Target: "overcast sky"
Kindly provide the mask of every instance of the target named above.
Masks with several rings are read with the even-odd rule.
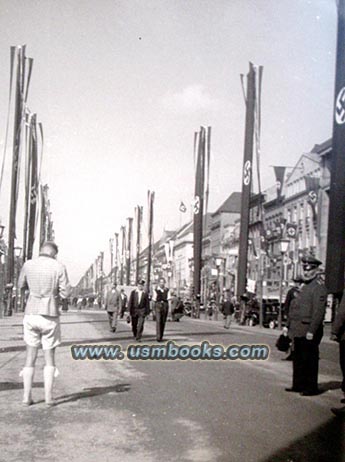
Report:
[[[137,204],[144,206],[145,232],[147,212],[147,189],[155,190],[155,238],[159,237],[163,229],[174,229],[180,222],[178,207],[181,199],[189,208],[193,193],[193,135],[200,125],[212,125],[212,158],[211,162],[210,211],[214,211],[233,191],[240,190],[244,137],[245,110],[239,74],[247,73],[250,61],[264,66],[262,102],[262,151],[261,166],[264,187],[274,182],[272,165],[294,165],[300,155],[331,136],[336,44],[336,0],[40,0],[0,0],[0,128],[1,158],[5,134],[9,79],[10,45],[27,44],[27,55],[35,59],[28,105],[44,125],[45,147],[42,181],[48,184],[57,242],[60,247],[60,259],[66,263],[72,282],[76,282],[102,249],[108,257],[109,239],[132,214]],[[2,221],[8,226],[8,194],[0,199]],[[7,173],[11,154],[11,139],[8,152]]]

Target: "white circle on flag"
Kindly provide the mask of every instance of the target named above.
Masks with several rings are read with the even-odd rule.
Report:
[[[193,210],[194,214],[198,214],[200,210],[200,198],[199,196],[195,196],[194,202],[193,205]]]
[[[250,182],[251,176],[251,164],[250,160],[248,160],[245,162],[243,174],[243,179],[244,185],[248,186]]]
[[[295,228],[291,227],[288,227],[287,229],[287,233],[289,237],[295,237],[296,232]]]
[[[343,87],[339,92],[336,100],[335,109],[335,118],[337,125],[341,125],[345,123],[345,87]]]
[[[308,195],[311,201],[311,202],[316,203],[317,201],[317,195],[315,191],[310,191]]]

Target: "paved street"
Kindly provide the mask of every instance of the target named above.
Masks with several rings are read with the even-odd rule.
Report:
[[[114,461],[220,462],[323,461],[345,461],[345,424],[332,416],[329,407],[340,406],[340,373],[337,360],[337,345],[326,340],[322,343],[319,380],[323,394],[315,397],[303,397],[285,392],[284,387],[291,385],[291,363],[281,360],[285,356],[274,348],[277,331],[233,325],[230,331],[225,331],[221,322],[183,319],[178,323],[167,323],[166,339],[181,344],[200,344],[204,339],[213,344],[268,344],[272,350],[268,361],[136,361],[124,360],[76,361],[71,358],[70,347],[76,343],[121,344],[124,350],[128,344],[133,343],[128,325],[122,320],[115,335],[110,333],[105,312],[69,312],[62,316],[64,344],[57,351],[57,361],[60,373],[55,389],[58,405],[47,410],[43,402],[43,359],[40,353],[35,380],[34,397],[36,404],[28,408],[21,406],[22,386],[18,373],[23,364],[25,351],[21,336],[21,315],[0,320],[0,367],[1,377],[0,410],[2,417],[1,446],[0,461],[56,461],[67,460],[71,462]],[[155,324],[147,320],[142,344],[155,343]]]

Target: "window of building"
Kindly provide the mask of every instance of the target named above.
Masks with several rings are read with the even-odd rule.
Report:
[[[304,204],[302,201],[300,204],[300,220],[303,220],[304,218]]]

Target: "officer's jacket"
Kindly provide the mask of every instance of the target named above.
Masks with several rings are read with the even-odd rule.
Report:
[[[339,340],[345,341],[345,293],[342,298],[341,302],[338,308],[332,327],[332,334],[336,335],[337,336]]]
[[[309,282],[305,283],[301,289],[299,294],[296,299],[296,313],[297,317],[295,327],[295,337],[305,337],[308,331],[314,335],[318,333],[322,327],[326,309],[327,293],[326,288],[323,282],[316,277],[316,278]]]

